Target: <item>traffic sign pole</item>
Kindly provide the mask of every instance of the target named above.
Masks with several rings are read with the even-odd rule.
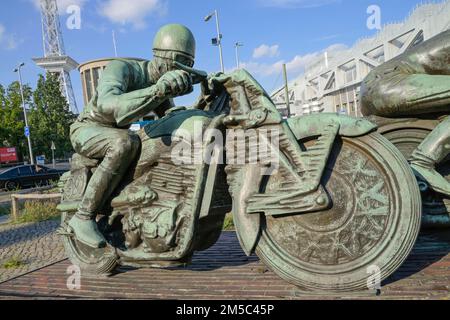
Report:
[[[55,153],[56,147],[54,141],[52,141],[51,149],[52,151],[52,162],[54,170],[56,168]]]
[[[30,132],[28,124],[27,114],[25,106],[25,101],[23,91],[21,68],[24,64],[22,64],[16,69],[19,75],[19,83],[21,96],[22,100],[22,104],[24,116],[25,126],[25,136],[27,137],[28,143],[30,161],[32,165],[35,165],[35,160],[33,154],[31,142]]]

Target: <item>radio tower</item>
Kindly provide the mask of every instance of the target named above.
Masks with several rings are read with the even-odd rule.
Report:
[[[57,0],[40,0],[40,4],[42,20],[42,30],[44,54],[44,58],[34,58],[33,61],[48,72],[57,74],[59,78],[61,91],[66,98],[72,112],[79,114],[74,94],[70,77],[70,72],[78,67],[78,63],[70,57],[66,55],[64,45],[61,29],[58,11]]]

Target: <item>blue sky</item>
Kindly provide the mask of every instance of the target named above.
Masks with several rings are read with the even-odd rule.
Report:
[[[281,64],[286,61],[290,80],[297,77],[302,71],[309,58],[329,47],[351,46],[359,38],[374,35],[377,31],[367,29],[367,9],[371,4],[380,6],[382,24],[404,20],[420,0],[235,0],[59,0],[62,29],[67,53],[80,63],[94,59],[113,56],[112,29],[116,32],[119,56],[130,57],[151,58],[151,48],[153,37],[160,26],[169,23],[179,23],[187,25],[195,34],[197,41],[197,56],[196,67],[211,72],[219,70],[218,48],[210,45],[211,38],[215,36],[215,21],[204,23],[203,18],[215,9],[219,10],[223,40],[225,68],[230,69],[236,66],[234,44],[237,40],[245,45],[240,50],[240,61],[263,85],[269,93],[281,85]],[[34,87],[41,69],[35,66],[30,58],[43,56],[40,14],[36,5],[39,0],[3,0],[0,15],[0,83],[6,85],[18,78],[12,71],[17,64],[23,61],[27,64],[23,70],[24,81]],[[70,5],[78,5],[81,9],[81,29],[69,30],[65,25],[69,16],[64,10]],[[78,104],[82,106],[81,84],[79,75],[75,70],[71,75]],[[193,102],[196,97],[188,96],[177,100],[182,104]]]

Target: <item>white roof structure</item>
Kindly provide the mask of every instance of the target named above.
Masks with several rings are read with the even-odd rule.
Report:
[[[428,3],[417,6],[405,21],[398,23],[391,23],[384,26],[375,37],[360,39],[349,49],[331,52],[319,57],[305,69],[305,73],[289,84],[289,96],[292,115],[299,115],[322,112],[334,112],[356,116],[360,116],[359,105],[359,90],[362,81],[373,68],[401,54],[410,48],[450,28],[450,0],[437,3]],[[272,93],[272,99],[280,110],[286,114],[285,90],[284,86]]]

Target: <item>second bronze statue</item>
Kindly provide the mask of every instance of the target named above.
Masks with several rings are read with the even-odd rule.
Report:
[[[445,169],[450,150],[450,29],[440,34],[407,50],[402,54],[374,69],[362,83],[361,94],[362,112],[372,120],[380,124],[380,132],[384,133],[393,143],[399,147],[410,162],[412,169],[421,183],[424,197],[425,218],[432,217],[430,225],[450,225],[449,211],[450,207],[450,177]],[[427,192],[428,187],[442,196]],[[437,212],[442,215],[438,218]],[[426,214],[432,212],[432,216]]]

